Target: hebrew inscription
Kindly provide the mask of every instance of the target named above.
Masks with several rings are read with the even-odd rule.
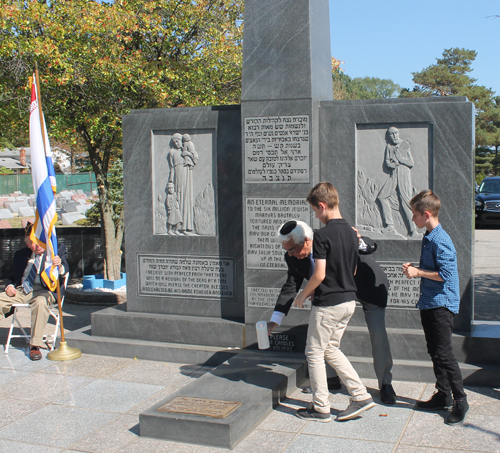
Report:
[[[247,304],[249,307],[266,308],[274,308],[277,299],[280,293],[281,288],[258,287],[247,287]],[[297,306],[292,305],[291,309],[304,310],[311,310],[312,305],[310,299],[307,299],[304,304],[303,308],[295,307]]]
[[[415,278],[409,279],[404,276],[402,270],[402,266],[403,262],[379,262],[389,281],[388,307],[402,307],[415,308],[420,296],[420,278]]]
[[[211,299],[228,298],[234,298],[234,258],[228,258],[221,259],[210,257],[174,256],[139,255],[138,259],[139,281],[139,295],[148,295],[161,297],[168,296]]]
[[[284,252],[281,244],[276,239],[276,232],[281,224],[288,220],[292,219],[301,220],[310,223],[310,210],[309,205],[304,198],[246,198],[246,249],[247,269],[267,269],[286,270],[287,266],[283,257]]]
[[[255,117],[244,119],[245,157],[245,183],[308,183],[310,178],[309,171],[310,150],[309,141],[310,132],[309,115]]]

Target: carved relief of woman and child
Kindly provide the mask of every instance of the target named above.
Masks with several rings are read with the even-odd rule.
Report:
[[[194,224],[193,169],[198,161],[198,156],[191,138],[188,134],[174,133],[170,142],[170,149],[167,155],[167,159],[169,167],[169,174],[167,186],[167,196],[166,200],[167,216],[167,233],[171,235],[192,235],[196,234]]]

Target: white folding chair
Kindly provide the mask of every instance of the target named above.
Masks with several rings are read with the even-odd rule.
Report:
[[[17,316],[18,309],[31,309],[29,304],[14,303],[12,306],[14,310],[7,340],[5,347],[5,352],[7,355],[10,344],[11,338],[25,338],[26,342],[29,343],[31,337],[22,326]],[[59,308],[58,310],[57,300],[49,309],[50,314],[55,320],[55,327],[53,335],[48,335],[44,334],[43,339],[49,348],[53,350],[55,346],[60,326]],[[64,289],[66,290],[69,277],[69,272],[65,274],[63,284]],[[15,326],[15,323],[23,333],[16,335],[12,333]],[[61,311],[63,306],[65,295],[62,295],[61,300]]]

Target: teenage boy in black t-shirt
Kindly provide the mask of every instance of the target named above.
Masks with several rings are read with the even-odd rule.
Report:
[[[346,327],[355,310],[356,286],[354,279],[358,256],[358,239],[356,233],[340,214],[338,193],[332,184],[322,181],[312,189],[307,198],[316,216],[326,226],[315,232],[313,246],[313,255],[315,262],[314,272],[305,288],[295,299],[295,306],[302,307],[305,299],[314,293],[313,304],[308,327],[306,353],[313,396],[311,407],[297,410],[297,416],[303,419],[324,422],[330,421],[330,407],[325,360],[333,367],[351,395],[351,402],[347,409],[339,413],[337,420],[343,421],[355,418],[362,412],[375,406],[375,404],[353,367],[340,349],[340,342]]]

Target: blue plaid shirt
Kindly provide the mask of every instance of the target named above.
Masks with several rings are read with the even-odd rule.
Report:
[[[460,300],[459,279],[458,275],[456,251],[452,241],[448,234],[444,230],[440,223],[430,232],[426,232],[422,241],[421,257],[419,267],[424,270],[433,271],[437,271],[443,280],[442,282],[436,281],[421,277],[420,296],[417,307],[422,310],[440,307],[445,307],[454,313],[458,313],[459,309]]]

